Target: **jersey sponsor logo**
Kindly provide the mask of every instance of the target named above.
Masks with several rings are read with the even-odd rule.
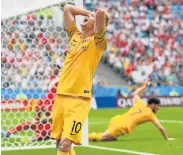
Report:
[[[90,91],[88,90],[84,90],[84,93],[88,93],[89,95]]]
[[[83,46],[82,45],[81,50],[86,51],[88,48],[88,46]]]
[[[85,51],[89,48],[88,43],[90,40],[88,39],[83,40],[81,42],[81,46],[82,44],[81,50]]]
[[[68,52],[69,54],[73,51],[76,46],[76,44],[72,42],[71,42],[68,47]]]
[[[88,39],[84,39],[86,40],[82,40],[81,44],[87,43],[91,40]]]
[[[79,42],[75,39],[73,39],[70,43],[68,49],[68,53],[70,54],[76,47],[77,46],[78,48],[78,45],[82,45],[80,49],[80,50],[85,51],[89,48],[88,43],[90,40],[86,39],[87,40],[81,40],[83,41]]]

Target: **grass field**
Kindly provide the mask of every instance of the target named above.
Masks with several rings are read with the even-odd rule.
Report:
[[[80,147],[75,148],[77,155],[121,155],[140,154],[144,154],[140,152],[144,152],[146,155],[154,154],[167,155],[183,155],[183,107],[166,107],[161,109],[157,114],[157,116],[167,131],[169,136],[176,139],[173,141],[165,141],[157,129],[150,123],[146,123],[139,126],[130,134],[119,138],[117,141],[111,142],[90,142],[90,146],[96,148]],[[115,115],[123,113],[127,111],[127,109],[102,109],[94,111],[94,110],[90,111],[89,118],[89,132],[102,132],[107,128],[110,118]],[[33,155],[31,154],[38,155],[56,155],[56,149],[40,149],[38,150],[34,150],[12,151],[3,151],[1,155]],[[9,145],[17,145],[21,143],[21,145],[29,145],[29,143],[23,142],[20,140],[22,139],[16,140],[12,138],[11,139],[4,139],[3,137],[1,147],[5,142]],[[17,119],[21,119],[26,118],[30,115],[31,118],[34,115],[29,113],[24,113],[23,117],[18,112],[13,114],[9,115],[10,120],[14,120],[11,118],[17,118],[12,122],[17,125]],[[3,122],[5,121],[2,121],[2,129],[6,129],[7,125],[6,124],[12,123],[7,121],[5,125]],[[2,120],[6,119],[7,113],[2,113]],[[33,133],[30,131],[28,131],[27,135],[31,135]],[[22,131],[21,136],[26,135]]]

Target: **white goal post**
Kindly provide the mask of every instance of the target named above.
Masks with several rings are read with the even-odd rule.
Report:
[[[35,110],[38,104],[43,103],[50,105],[54,97],[54,93],[55,83],[52,81],[57,81],[61,67],[62,69],[65,54],[68,43],[67,35],[63,27],[63,8],[64,4],[69,3],[79,6],[83,6],[83,0],[25,0],[2,0],[1,33],[1,97],[1,150],[3,151],[49,148],[55,148],[55,141],[51,140],[30,141],[31,138],[36,136],[34,132],[38,130],[30,125],[35,122],[35,117],[36,113]],[[88,145],[88,120],[86,120],[83,131],[83,145]],[[82,16],[78,16],[75,21],[80,29],[79,23],[82,19]],[[19,124],[24,124],[23,127],[17,127],[19,132],[12,130]],[[43,118],[47,116],[47,114],[43,114]],[[11,131],[11,136],[8,135]],[[9,132],[7,137],[7,131]]]

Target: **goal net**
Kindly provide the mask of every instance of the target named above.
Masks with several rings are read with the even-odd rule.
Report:
[[[5,0],[1,3],[10,7],[12,12],[8,12],[7,8],[3,8],[4,10],[1,22],[1,103],[1,146],[2,150],[31,149],[55,147],[54,141],[50,139],[49,135],[51,127],[51,112],[57,84],[61,69],[62,69],[67,50],[68,40],[67,35],[63,27],[63,8],[66,3],[70,3],[82,6],[82,0],[75,0],[65,1],[53,0],[50,5],[50,1],[44,0],[37,1],[33,0],[31,1],[36,3],[30,7],[31,2],[23,0],[9,1],[10,2],[25,2],[29,4],[24,4],[24,6],[28,6],[28,9],[24,8],[22,10],[20,4],[9,4]],[[87,121],[83,131],[83,144],[88,145],[87,133],[88,133]],[[77,18],[77,23],[81,19]]]

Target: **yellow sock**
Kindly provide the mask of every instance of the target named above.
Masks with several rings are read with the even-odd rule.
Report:
[[[70,155],[69,152],[65,152],[57,151],[57,155]]]
[[[71,152],[70,150],[69,155],[76,155],[76,154],[73,148],[71,148]]]
[[[101,141],[102,135],[104,133],[91,133],[87,135],[89,136],[88,137],[90,141]]]

